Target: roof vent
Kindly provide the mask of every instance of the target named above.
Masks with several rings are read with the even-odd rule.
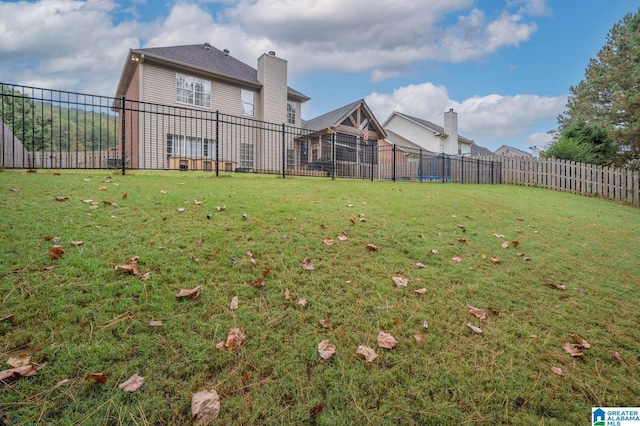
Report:
[[[211,45],[210,43],[206,42],[204,44],[204,48],[206,51],[210,51],[212,46]]]
[[[230,49],[224,49],[223,51],[223,55],[227,57],[228,56],[229,56],[230,51],[228,50]]]
[[[269,51],[268,54],[270,56],[276,56],[276,52],[274,51]]]

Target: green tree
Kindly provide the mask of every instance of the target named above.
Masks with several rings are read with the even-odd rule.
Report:
[[[18,91],[2,85],[0,93],[1,102],[0,105],[0,118],[12,131],[15,137],[19,139],[28,151],[36,151],[49,149],[52,141],[51,136],[51,119],[44,116],[41,111],[30,97]]]
[[[557,140],[552,143],[542,154],[546,157],[551,157],[571,161],[586,163],[593,163],[595,157],[592,146],[587,143],[580,141],[576,139],[567,137],[563,135]]]
[[[560,138],[551,144],[544,154],[549,157],[553,157],[562,159],[602,165],[610,165],[615,163],[618,156],[619,149],[614,139],[606,129],[599,125],[582,122],[570,124],[564,129]]]
[[[579,123],[586,123],[598,125],[614,138],[615,142],[621,148],[618,155],[627,161],[640,158],[640,9],[635,13],[629,13],[609,31],[605,45],[597,54],[596,58],[590,60],[585,72],[585,79],[576,86],[571,87],[567,105],[568,110],[558,117],[559,127],[554,133],[556,138],[562,137],[566,128]]]

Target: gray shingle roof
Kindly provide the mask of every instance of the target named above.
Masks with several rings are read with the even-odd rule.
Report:
[[[429,121],[397,112],[394,112],[398,115],[402,116],[418,123],[430,129],[440,133],[444,133],[444,129],[443,127]],[[472,143],[471,140],[459,134],[458,135],[459,139],[468,143]]]
[[[257,77],[257,70],[241,61],[238,60],[207,43],[207,44],[184,45],[178,46],[146,48],[131,50],[134,52],[195,67],[209,72],[230,78],[256,84],[261,85]],[[310,99],[298,91],[288,87],[288,94],[299,98]]]
[[[339,108],[307,121],[303,121],[302,126],[306,129],[314,131],[318,131],[323,130],[335,125],[340,121],[363,100],[359,100]]]

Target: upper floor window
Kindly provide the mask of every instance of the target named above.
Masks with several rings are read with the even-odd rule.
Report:
[[[208,81],[190,76],[181,74],[176,74],[176,101],[182,103],[209,108],[211,100],[211,83]]]
[[[295,125],[296,121],[296,104],[293,102],[287,102],[287,123]]]
[[[249,116],[254,116],[254,92],[249,91],[245,90],[241,90],[241,105],[242,115]]]

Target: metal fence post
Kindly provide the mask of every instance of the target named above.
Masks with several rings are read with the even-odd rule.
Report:
[[[215,174],[217,178],[219,175],[219,112],[217,109],[216,111],[215,135]]]
[[[121,171],[122,175],[125,175],[125,162],[126,150],[125,146],[126,134],[126,120],[125,115],[126,109],[125,105],[126,99],[124,95],[121,98],[121,127],[122,125],[121,134]]]
[[[493,185],[494,181],[494,162],[492,159],[491,164],[491,182]]]
[[[286,150],[285,131],[285,125],[286,124],[282,123],[282,177],[284,180],[286,173]]]
[[[480,184],[480,160],[478,157],[477,162],[477,183]]]
[[[336,156],[336,132],[332,130],[331,137],[332,142],[331,155],[331,163],[332,167],[330,172],[331,174],[332,180],[335,180],[335,176]]]
[[[393,144],[392,149],[392,181],[395,182],[396,180],[396,144]]]
[[[464,166],[465,158],[463,154],[461,157],[461,183],[465,184],[464,183]]]

